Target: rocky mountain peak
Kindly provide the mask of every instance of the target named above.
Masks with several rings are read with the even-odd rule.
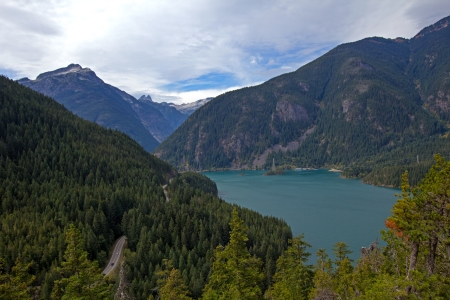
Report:
[[[47,79],[53,77],[61,76],[74,75],[72,74],[82,75],[83,78],[86,79],[99,83],[104,83],[100,78],[96,76],[95,72],[94,72],[89,68],[82,68],[82,66],[78,64],[71,64],[66,67],[62,68],[56,70],[43,73],[37,76],[36,81]]]
[[[150,95],[143,95],[137,100],[140,101],[146,101],[153,102],[153,101]]]
[[[176,108],[176,109],[182,113],[189,115],[199,108],[213,99],[213,97],[209,97],[205,99],[201,99],[194,102],[189,103],[185,103],[177,105],[178,104],[172,104],[170,105]]]

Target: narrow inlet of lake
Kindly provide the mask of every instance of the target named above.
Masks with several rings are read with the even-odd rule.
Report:
[[[217,183],[220,197],[227,202],[251,209],[265,215],[277,217],[284,220],[291,226],[294,236],[304,233],[306,241],[312,245],[310,251],[312,255],[310,261],[315,262],[315,254],[318,248],[326,248],[330,257],[333,244],[340,241],[346,242],[354,253],[350,257],[356,261],[359,257],[361,247],[367,247],[378,237],[380,242],[380,230],[385,228],[384,221],[390,215],[390,211],[396,200],[395,193],[399,193],[398,189],[378,187],[364,184],[359,179],[346,179],[340,178],[339,173],[330,172],[326,170],[310,170],[308,171],[287,171],[284,175],[270,176],[262,176],[264,171],[238,171],[210,172],[202,173]]]

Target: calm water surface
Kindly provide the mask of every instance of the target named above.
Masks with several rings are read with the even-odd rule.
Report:
[[[338,173],[334,173],[327,170],[315,171],[288,171],[282,176],[262,176],[263,171],[240,171],[210,172],[202,173],[216,182],[219,192],[219,196],[226,201],[257,211],[264,215],[269,215],[284,219],[291,226],[294,236],[304,233],[306,241],[311,244],[312,261],[316,262],[315,253],[318,248],[326,248],[330,256],[333,243],[340,241],[345,241],[353,252],[352,258],[356,260],[359,256],[359,249],[363,246],[368,247],[379,235],[380,230],[384,228],[384,220],[390,215],[390,211],[397,198],[393,195],[400,190],[367,185],[356,179],[346,179],[340,178]]]

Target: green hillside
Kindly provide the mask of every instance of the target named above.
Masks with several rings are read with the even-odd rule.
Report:
[[[448,23],[449,17],[424,30],[411,40],[398,38],[394,40],[375,37],[338,46],[321,57],[294,72],[282,75],[258,86],[241,89],[220,95],[190,116],[186,122],[155,150],[156,155],[182,169],[257,168],[268,168],[274,157],[278,165],[305,167],[320,167],[335,166],[348,169],[353,176],[365,176],[380,166],[372,162],[374,158],[381,155],[386,159],[384,166],[399,166],[399,161],[404,158],[401,149],[408,148],[415,150],[410,156],[414,158],[418,155],[431,165],[433,153],[448,153],[447,138],[443,139],[438,143],[424,143],[431,137],[437,139],[446,133],[450,106],[450,27],[442,25]],[[381,180],[381,184],[392,185],[393,182]],[[401,165],[411,164],[414,160],[409,160]],[[424,146],[416,146],[423,141]],[[362,167],[366,172],[358,172]]]
[[[64,275],[59,271],[66,246],[64,233],[72,223],[80,231],[89,260],[97,260],[102,267],[108,258],[111,245],[116,238],[124,234],[128,237],[128,249],[126,253],[127,270],[127,280],[132,283],[130,290],[138,299],[147,299],[156,284],[154,271],[160,268],[163,258],[170,258],[183,273],[183,278],[195,296],[201,292],[210,269],[210,258],[217,244],[227,244],[232,206],[217,198],[217,188],[212,181],[198,174],[177,174],[173,167],[150,154],[125,134],[105,128],[77,117],[53,100],[4,77],[0,78],[0,296],[9,280],[4,280],[3,274],[15,274],[14,265],[31,263],[29,274],[34,275],[35,279],[27,293],[34,294],[36,298],[49,299],[56,281]],[[287,245],[287,240],[292,236],[290,228],[281,220],[265,217],[245,209],[238,209],[250,230],[248,245],[252,252],[271,266]],[[166,183],[170,201],[166,202],[163,187]],[[267,268],[268,277],[275,272],[274,268]]]

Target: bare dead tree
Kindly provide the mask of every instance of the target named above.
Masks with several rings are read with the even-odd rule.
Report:
[[[378,238],[375,238],[377,239],[373,242],[372,242],[370,246],[366,248],[367,247],[362,247],[361,250],[361,256],[364,257],[365,257],[371,254],[374,250],[378,250],[379,248],[378,242]]]
[[[134,300],[135,298],[130,295],[128,291],[129,286],[130,286],[126,278],[124,263],[123,259],[120,265],[119,278],[119,285],[115,294],[114,297],[115,300]]]

